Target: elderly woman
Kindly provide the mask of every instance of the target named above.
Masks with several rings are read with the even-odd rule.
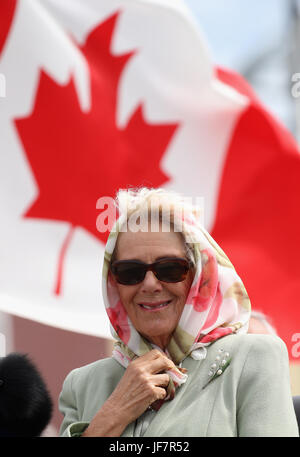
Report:
[[[66,378],[60,398],[60,409],[64,416],[61,431],[61,436],[147,436],[158,437],[183,436],[299,436],[290,390],[288,357],[285,345],[277,336],[247,334],[250,311],[250,302],[244,286],[228,258],[200,224],[195,211],[177,194],[160,189],[143,189],[119,192],[117,200],[120,215],[108,239],[105,251],[103,270],[103,298],[116,342],[112,356],[72,371]]]

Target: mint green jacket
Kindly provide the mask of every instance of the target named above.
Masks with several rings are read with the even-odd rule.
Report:
[[[174,399],[165,402],[158,412],[152,412],[151,421],[145,412],[138,420],[128,425],[121,436],[137,436],[136,429],[145,429],[141,436],[160,437],[290,437],[299,436],[297,423],[292,401],[289,373],[289,362],[286,346],[279,337],[271,335],[262,335],[247,334],[226,336],[209,345],[205,360],[195,360],[188,356],[181,365],[188,369],[188,378],[185,384],[178,388]],[[64,417],[60,432],[60,436],[77,436],[83,431],[102,405],[114,390],[124,373],[124,368],[112,358],[107,358],[73,370],[66,378],[59,400],[59,407]],[[212,364],[216,363],[222,370],[222,362],[225,352],[230,363],[224,371],[213,379],[209,374]]]

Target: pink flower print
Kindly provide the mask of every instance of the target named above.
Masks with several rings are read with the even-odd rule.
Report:
[[[205,311],[212,303],[216,294],[218,283],[218,268],[216,258],[207,250],[203,250],[201,253],[202,257],[206,256],[208,258],[202,268],[201,280],[196,294],[193,298],[193,306],[196,311],[199,312]]]
[[[212,327],[217,320],[221,306],[223,299],[223,297],[220,290],[220,286],[218,282],[218,285],[216,293],[212,301],[208,314],[206,318],[205,323],[201,330],[202,331],[203,331],[208,328]]]
[[[111,323],[116,332],[123,343],[127,345],[130,338],[130,328],[127,314],[121,301],[119,300],[116,306],[112,308],[112,307],[107,308],[107,313]]]
[[[196,283],[197,284],[192,285],[189,291],[189,293],[186,302],[189,305],[193,304],[194,306],[194,300],[196,297],[198,293],[199,285],[201,281],[201,276],[199,277]]]
[[[201,343],[210,343],[220,338],[233,332],[232,328],[228,327],[227,328],[223,327],[219,327],[215,329],[214,329],[202,338],[199,338],[199,341],[201,341]]]

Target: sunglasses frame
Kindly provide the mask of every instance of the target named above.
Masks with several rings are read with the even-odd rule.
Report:
[[[152,271],[156,278],[160,281],[168,283],[175,283],[184,281],[191,266],[191,262],[185,258],[173,257],[165,257],[167,258],[162,258],[150,264],[148,264],[139,260],[120,260],[115,261],[110,265],[110,269],[113,275],[118,283],[124,285],[136,285],[141,283],[145,278],[147,272]],[[155,271],[155,266],[165,262],[172,262],[183,265],[187,267],[186,271],[183,275],[183,278],[175,281],[167,281],[159,279],[157,271]],[[132,284],[120,281],[117,274],[116,267],[125,263],[130,264],[140,265],[144,271],[144,275],[140,281],[132,283]]]

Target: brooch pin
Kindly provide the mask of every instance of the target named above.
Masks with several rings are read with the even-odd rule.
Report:
[[[201,388],[203,389],[212,381],[221,375],[226,369],[229,365],[231,361],[231,358],[229,358],[229,353],[224,351],[224,349],[219,349],[219,353],[216,357],[215,362],[211,365],[209,373],[208,374],[209,378],[208,382]]]

